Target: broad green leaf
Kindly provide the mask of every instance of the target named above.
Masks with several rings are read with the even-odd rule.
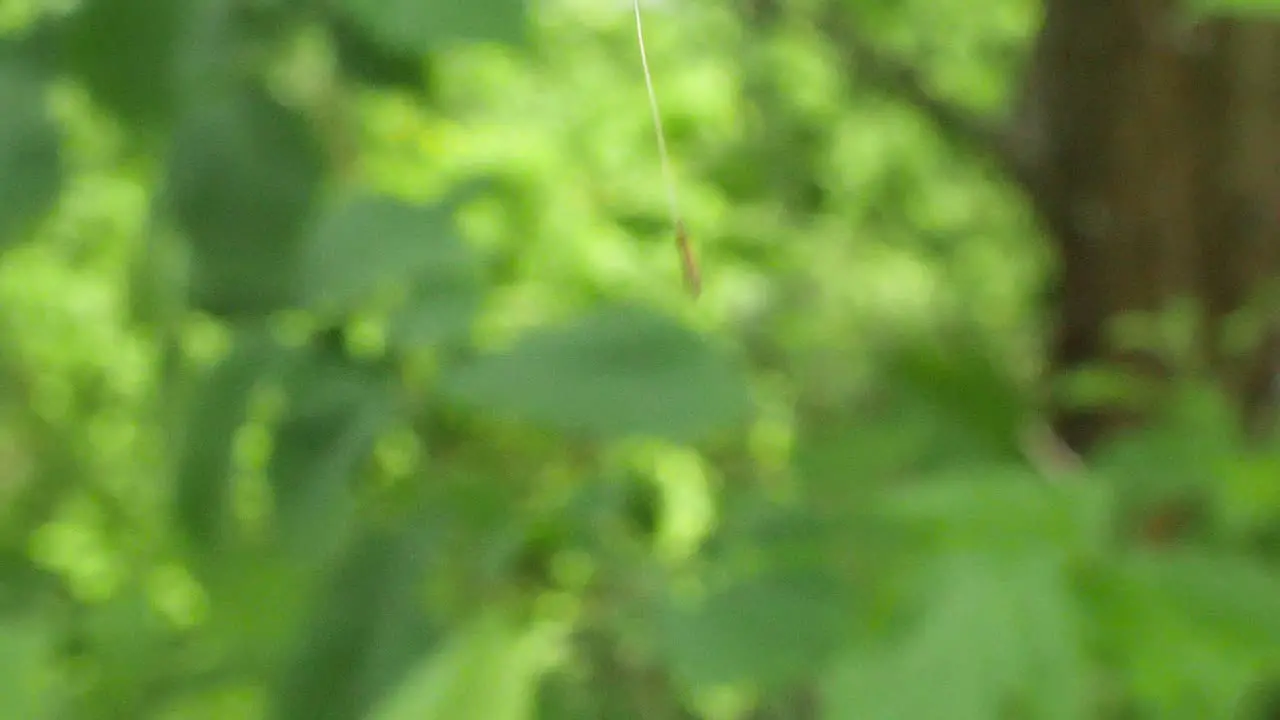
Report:
[[[304,120],[257,89],[236,92],[214,92],[181,125],[169,158],[164,190],[175,220],[192,243],[192,292],[195,307],[223,316],[259,316],[291,304],[295,300],[302,243],[322,177],[323,157]]]
[[[990,720],[1013,708],[1018,718],[1066,720],[1092,717],[1079,611],[1073,603],[1061,566],[1051,556],[1030,555],[1016,560],[998,560],[978,555],[955,555],[938,563],[939,573],[921,591],[927,595],[927,607],[904,637],[891,639],[880,648],[858,648],[823,680],[824,718],[831,720],[860,720],[864,718],[910,718],[914,720]]]
[[[394,401],[391,385],[386,379],[336,358],[309,353],[290,366],[284,389],[285,415],[276,427],[268,475],[273,494],[276,532],[291,558],[324,561],[346,537],[355,507],[356,486],[360,471],[365,469],[379,435],[393,417]]]
[[[563,431],[606,437],[650,436],[680,442],[695,441],[717,431],[728,429],[744,420],[749,406],[747,384],[739,366],[709,341],[668,318],[639,308],[619,307],[602,310],[562,326],[533,331],[507,351],[485,357],[445,378],[443,389],[451,397],[473,409],[517,417]]]
[[[54,661],[55,637],[48,626],[32,615],[15,614],[0,618],[0,717],[36,720],[55,717],[52,700],[56,681]]]
[[[555,624],[526,627],[505,616],[501,611],[491,611],[458,630],[454,638],[439,652],[427,658],[368,716],[368,720],[452,720],[466,718],[490,720],[533,720],[538,686],[542,675],[557,660],[565,629]]]
[[[0,113],[0,209],[0,250],[15,242],[52,208],[59,195],[63,177],[59,133],[47,109],[45,75],[40,66],[9,42],[0,45]]]
[[[525,31],[524,0],[474,0],[463,2],[400,0],[339,0],[339,7],[380,42],[396,51],[427,53],[459,42],[478,41],[518,42],[523,39]]]
[[[391,289],[402,288],[408,297],[393,315],[389,341],[402,346],[428,345],[466,331],[480,303],[480,291],[477,262],[469,248],[456,236],[449,205],[426,206],[410,204],[390,198],[366,195],[344,199],[326,214],[309,245],[303,272],[304,296],[308,305],[323,313],[348,313]]]
[[[431,556],[433,527],[420,527],[391,532],[373,528],[349,547],[323,592],[294,658],[290,661],[275,691],[276,717],[318,720],[361,720],[388,690],[398,686],[408,670],[434,642],[436,634],[426,617],[423,599],[423,580]]]
[[[711,690],[718,686],[744,684],[757,687],[778,688],[800,680],[824,666],[847,639],[858,612],[841,586],[822,572],[792,572],[770,573],[730,585],[687,607],[671,599],[662,619],[664,648],[673,672],[685,683],[696,690]]]
[[[234,435],[247,418],[252,392],[259,383],[271,378],[284,367],[288,357],[274,342],[258,335],[248,334],[240,338],[230,354],[196,382],[188,400],[185,425],[174,437],[179,449],[174,508],[180,527],[197,552],[215,551],[224,543],[231,519],[232,503],[230,481]]]

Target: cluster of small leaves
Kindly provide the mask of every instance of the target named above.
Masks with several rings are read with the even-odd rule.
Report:
[[[520,0],[166,0],[89,0],[47,12],[4,41],[0,69],[0,245],[5,263],[49,239],[42,224],[75,187],[67,122],[53,111],[69,86],[122,129],[121,165],[144,178],[149,201],[137,292],[139,330],[158,346],[154,403],[128,422],[148,423],[159,446],[144,495],[162,498],[152,513],[117,507],[119,496],[58,436],[57,392],[33,381],[36,409],[16,423],[42,470],[14,491],[0,469],[0,496],[20,510],[0,516],[0,716],[22,718],[181,717],[349,720],[709,717],[952,718],[1240,717],[1280,673],[1280,586],[1271,539],[1280,520],[1280,449],[1246,442],[1218,395],[1197,385],[1180,390],[1152,431],[1107,449],[1079,476],[1047,481],[1022,453],[1034,406],[999,354],[973,350],[973,333],[922,343],[908,337],[885,356],[884,391],[831,418],[831,401],[797,419],[784,452],[763,451],[769,394],[743,353],[644,302],[611,299],[492,344],[475,332],[504,278],[454,225],[468,194],[427,202],[381,191],[351,156],[353,106],[372,88],[430,99],[430,68],[446,54],[481,43],[520,44],[528,26]],[[743,203],[781,192],[797,216],[836,211],[790,175],[836,174],[814,149],[783,173],[736,174],[719,145],[709,171]],[[1151,517],[1188,506],[1200,513],[1171,545],[1149,530]],[[87,557],[108,545],[117,555],[117,581],[93,583]],[[330,66],[297,68],[299,48],[318,35]],[[834,391],[824,379],[794,381],[799,395]],[[767,119],[801,133],[803,124],[775,106]],[[786,57],[789,36],[756,27]],[[4,375],[22,360],[0,341]],[[870,1],[858,11],[902,17]],[[835,104],[815,114],[839,122]]]

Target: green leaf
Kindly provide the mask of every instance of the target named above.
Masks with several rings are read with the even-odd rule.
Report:
[[[183,49],[183,24],[192,11],[193,0],[169,0],[161,4],[148,0],[86,0],[71,18],[68,37],[71,69],[99,104],[135,126],[150,127],[170,119],[175,109],[179,89],[174,68],[177,57]]]
[[[283,420],[277,427],[268,471],[275,507],[275,528],[288,554],[299,562],[325,561],[346,537],[355,507],[355,484],[371,456],[378,436],[392,419],[395,405],[391,383],[371,372],[336,359],[308,353],[290,367],[284,390],[287,406]]]
[[[0,548],[0,614],[6,614],[13,610],[28,607],[53,593],[59,592],[63,582],[53,573],[36,565],[20,543],[12,543]]]
[[[894,638],[880,648],[859,648],[823,681],[824,718],[836,720],[871,718],[911,718],[915,720],[989,720],[1013,709],[1012,715],[1026,720],[1092,718],[1079,613],[1072,600],[1061,565],[1050,556],[1030,555],[1009,562],[978,555],[953,555],[939,563],[937,576],[924,588],[928,602],[924,612],[904,638]]]
[[[1154,716],[1179,719],[1239,717],[1242,701],[1249,690],[1270,679],[1266,671],[1280,661],[1280,573],[1258,562],[1224,553],[1186,550],[1174,552],[1140,552],[1122,556],[1100,576],[1091,597],[1098,636],[1106,641],[1105,651],[1116,659],[1122,681],[1145,711]]]
[[[154,688],[167,673],[168,647],[173,638],[167,632],[165,620],[156,612],[145,586],[128,588],[106,601],[86,608],[82,631],[100,665],[91,693],[79,699],[85,707],[111,707],[125,715],[144,714]]]
[[[371,36],[366,29],[347,16],[334,14],[328,21],[339,66],[346,75],[357,81],[374,86],[420,93],[428,91],[428,63],[420,54],[401,51],[381,43]]]
[[[63,178],[59,132],[47,110],[45,76],[40,66],[10,43],[0,45],[0,121],[0,209],[0,250],[18,240],[53,207],[59,195]]]
[[[54,688],[54,637],[50,628],[31,615],[12,615],[0,618],[0,716],[8,718],[21,718],[35,720],[55,717],[51,694]]]
[[[382,291],[399,286],[407,291],[408,299],[393,315],[389,341],[398,346],[426,345],[455,336],[468,329],[480,302],[479,268],[473,253],[455,234],[449,205],[417,206],[386,197],[364,196],[344,199],[325,215],[308,249],[304,272],[304,296],[308,305],[322,313],[345,314],[376,298]]]
[[[426,2],[415,0],[339,0],[339,7],[374,37],[392,50],[425,53],[463,41],[490,41],[517,43],[523,39],[525,32],[524,0],[473,0],[469,2],[448,2],[441,0]]]
[[[890,377],[919,401],[943,418],[951,432],[971,440],[979,450],[994,457],[1017,458],[1021,456],[1022,432],[1030,415],[1025,392],[1010,375],[1005,364],[987,349],[968,339],[959,342],[924,341],[906,343],[895,355],[889,367]]]
[[[1095,472],[1124,490],[1126,501],[1136,505],[1157,504],[1219,489],[1223,484],[1222,478],[1232,473],[1239,465],[1247,443],[1237,418],[1238,413],[1233,400],[1217,388],[1186,384],[1166,396],[1165,405],[1140,432],[1132,433],[1099,449],[1094,455]]]
[[[189,410],[180,444],[174,504],[179,525],[196,551],[201,553],[218,550],[225,541],[231,518],[232,503],[230,481],[234,435],[247,418],[252,391],[260,382],[272,377],[283,368],[287,357],[273,341],[259,335],[247,334],[239,338],[229,355],[221,360],[207,375],[199,378],[191,392],[188,405]]]
[[[907,483],[884,494],[876,503],[877,512],[925,540],[930,551],[951,550],[961,547],[989,553],[1021,553],[1031,548],[1093,556],[1103,551],[1112,538],[1114,499],[1107,485],[1083,483],[1053,486],[1031,472],[1020,468],[980,466],[960,469],[920,482]]]
[[[856,614],[841,586],[824,573],[791,571],[767,574],[730,585],[687,608],[671,603],[663,617],[663,644],[673,671],[686,685],[699,690],[734,684],[749,684],[760,687],[777,688],[802,679],[825,665],[846,640]]]
[[[564,628],[557,625],[520,626],[497,610],[458,630],[452,641],[436,655],[426,658],[390,696],[369,716],[369,720],[452,720],[464,718],[491,720],[533,720],[540,677],[555,661],[564,637]]]
[[[1280,658],[1280,571],[1244,557],[1184,551],[1174,554],[1141,554],[1128,558],[1122,567],[1132,580],[1153,590],[1190,622],[1228,638],[1254,646],[1262,651]]]
[[[749,408],[747,383],[740,367],[701,336],[665,317],[637,308],[624,307],[601,310],[564,326],[534,331],[503,353],[485,357],[445,379],[443,387],[448,395],[472,408],[521,418],[559,430],[603,437],[650,436],[680,442],[694,441],[743,421]]]
[[[255,88],[238,92],[214,93],[182,124],[169,158],[165,189],[171,211],[192,245],[192,290],[195,307],[222,316],[257,317],[293,303],[297,295],[297,277],[303,240],[321,182],[324,165],[322,155],[304,120]]]
[[[436,634],[427,619],[421,595],[434,528],[429,526],[398,531],[370,530],[347,550],[323,595],[293,660],[289,664],[275,692],[276,717],[318,720],[357,720],[364,718],[378,700],[401,682],[406,672],[434,642]]]
[[[419,278],[414,284],[407,299],[392,313],[387,340],[390,346],[403,349],[420,348],[466,338],[481,304],[481,286],[475,280],[475,274],[446,267],[439,267]]]

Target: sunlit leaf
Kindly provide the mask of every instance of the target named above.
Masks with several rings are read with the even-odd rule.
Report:
[[[445,388],[450,396],[473,408],[522,418],[560,430],[606,437],[649,436],[679,441],[697,440],[713,432],[730,428],[744,419],[749,405],[745,378],[735,362],[704,338],[665,317],[636,308],[616,308],[599,311],[566,325],[532,332],[504,353],[487,356],[447,378]]]
[[[533,720],[540,677],[556,659],[564,630],[556,625],[525,627],[495,611],[486,613],[478,620],[457,630],[454,638],[440,651],[424,660],[389,697],[368,716],[369,720],[453,720],[457,718],[472,718],[490,720]]]

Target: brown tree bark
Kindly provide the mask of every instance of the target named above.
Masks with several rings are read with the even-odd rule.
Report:
[[[1203,312],[1203,354],[1209,372],[1233,395],[1247,421],[1258,424],[1267,415],[1280,340],[1274,326],[1276,306],[1260,308],[1271,316],[1270,338],[1240,357],[1222,352],[1219,340],[1232,313],[1261,298],[1280,275],[1280,24],[1223,20],[1191,27],[1173,0],[1049,0],[1025,84],[1024,102],[1013,127],[1014,153],[1059,258],[1058,326],[1050,357],[1055,374],[1098,362],[1119,363],[1145,373],[1164,374],[1159,358],[1118,349],[1111,341],[1113,320],[1126,314],[1165,310],[1174,300],[1196,300]],[[1086,450],[1133,418],[1109,411],[1063,411],[1056,421],[1059,434],[1073,449]]]

